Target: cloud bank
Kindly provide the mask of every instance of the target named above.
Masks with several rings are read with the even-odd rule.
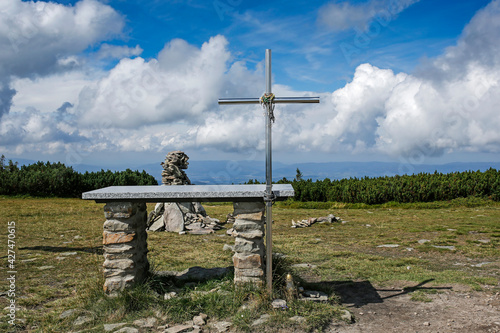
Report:
[[[0,3],[0,83],[0,118],[9,112],[12,98],[15,94],[9,86],[13,78],[34,78],[60,72],[69,71],[81,65],[78,54],[94,44],[120,34],[124,26],[124,18],[110,7],[94,0],[83,0],[72,6],[66,6],[50,2],[25,2],[18,0],[5,0]]]
[[[167,43],[155,59],[140,58],[140,47],[115,49],[123,58],[110,70],[85,85],[74,100],[61,100],[58,108],[52,112],[42,112],[33,108],[19,109],[4,115],[0,123],[0,148],[5,152],[38,151],[84,155],[93,152],[167,151],[172,149],[215,150],[230,152],[247,152],[264,149],[264,118],[261,106],[217,106],[217,99],[221,97],[258,97],[263,93],[264,83],[262,62],[252,71],[244,61],[235,61],[224,36],[217,35],[198,47],[178,38]],[[295,91],[286,85],[274,84],[274,92],[279,96],[321,96],[321,105],[277,105],[273,132],[274,150],[283,152],[310,151],[329,153],[377,153],[390,156],[439,155],[450,152],[498,152],[500,148],[498,106],[500,102],[500,1],[494,1],[477,13],[463,31],[455,46],[446,49],[442,55],[424,62],[414,73],[395,73],[390,69],[378,68],[368,63],[358,66],[351,81],[342,88],[329,93]],[[77,8],[89,7],[83,17],[121,22],[121,18],[111,11],[95,14],[95,7],[105,5],[86,0],[64,9],[76,16]],[[3,84],[0,96],[0,107],[8,111],[13,92],[8,84]],[[369,16],[341,25],[346,27],[365,23],[372,19],[383,2],[372,2],[373,10]],[[40,68],[22,74],[9,65],[1,70],[13,76],[24,77],[44,74]],[[109,34],[119,33],[118,29],[94,34],[87,38],[87,46]],[[66,48],[66,59],[87,47],[83,44]],[[54,70],[61,65],[60,59],[47,55]],[[111,54],[110,49],[102,47],[103,54]],[[358,10],[340,6],[341,10]],[[406,1],[406,7],[416,1]]]

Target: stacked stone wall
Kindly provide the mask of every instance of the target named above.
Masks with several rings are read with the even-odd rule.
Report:
[[[264,233],[264,223],[265,219],[264,215],[265,207],[264,203],[256,202],[238,202],[234,204],[234,215],[235,221],[233,226],[235,238],[234,254],[233,259],[235,274],[234,282],[237,284],[251,283],[257,286],[263,286],[265,278],[265,256]]]
[[[147,258],[147,238],[146,225],[147,215],[145,203],[116,202],[112,202],[105,205],[104,210],[106,220],[104,224],[103,238],[104,262],[104,276],[105,280],[104,287],[105,292],[109,294],[113,294],[138,282],[144,280],[149,269],[149,264]]]

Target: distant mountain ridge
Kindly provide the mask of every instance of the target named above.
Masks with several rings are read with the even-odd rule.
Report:
[[[479,170],[484,171],[490,168],[500,169],[500,162],[457,162],[442,164],[406,164],[394,162],[342,162],[285,164],[280,162],[273,162],[273,180],[277,181],[285,177],[290,180],[295,178],[297,167],[303,173],[303,179],[310,179],[314,180],[327,178],[331,179],[356,178],[388,176],[423,173],[433,173],[437,171],[442,173],[461,172],[470,170],[475,171]],[[214,161],[208,160],[202,161],[190,160],[189,166],[186,172],[193,184],[237,184],[246,182],[251,179],[255,179],[261,182],[265,182],[265,161],[236,161],[226,160]],[[160,162],[141,165],[135,167],[111,168],[104,165],[100,166],[85,164],[71,165],[78,172],[106,170],[122,171],[128,168],[140,171],[144,170],[155,177],[160,185],[162,168]],[[18,159],[19,165],[36,163],[36,161]]]
[[[423,173],[433,173],[437,171],[442,173],[461,172],[470,170],[475,171],[479,170],[484,171],[490,168],[500,169],[500,162],[458,162],[443,164],[426,164],[412,165],[390,162],[340,162],[318,163],[305,163],[287,164],[277,162],[273,164],[273,180],[277,181],[285,177],[290,180],[295,179],[297,167],[303,173],[303,179],[310,179],[314,180],[327,178],[331,179],[356,178],[388,176]],[[235,184],[242,183],[255,179],[261,182],[265,182],[265,163],[258,161],[190,161],[190,165],[186,172],[192,183],[197,184]],[[139,167],[151,174],[161,182],[161,167],[159,163],[146,165]]]

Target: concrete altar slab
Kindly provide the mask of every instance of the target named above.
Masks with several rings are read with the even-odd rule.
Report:
[[[127,201],[156,202],[190,202],[194,201],[217,202],[254,201],[263,201],[266,185],[191,185],[149,186],[113,186],[82,193],[82,199],[87,200],[94,200],[98,202]],[[291,184],[275,184],[272,188],[276,201],[284,200],[295,195]]]

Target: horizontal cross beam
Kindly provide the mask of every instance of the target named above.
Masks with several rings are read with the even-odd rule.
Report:
[[[320,103],[320,97],[275,97],[273,101],[277,104],[280,103]],[[260,98],[227,98],[225,99],[219,99],[217,103],[221,105],[230,104],[261,104]]]

